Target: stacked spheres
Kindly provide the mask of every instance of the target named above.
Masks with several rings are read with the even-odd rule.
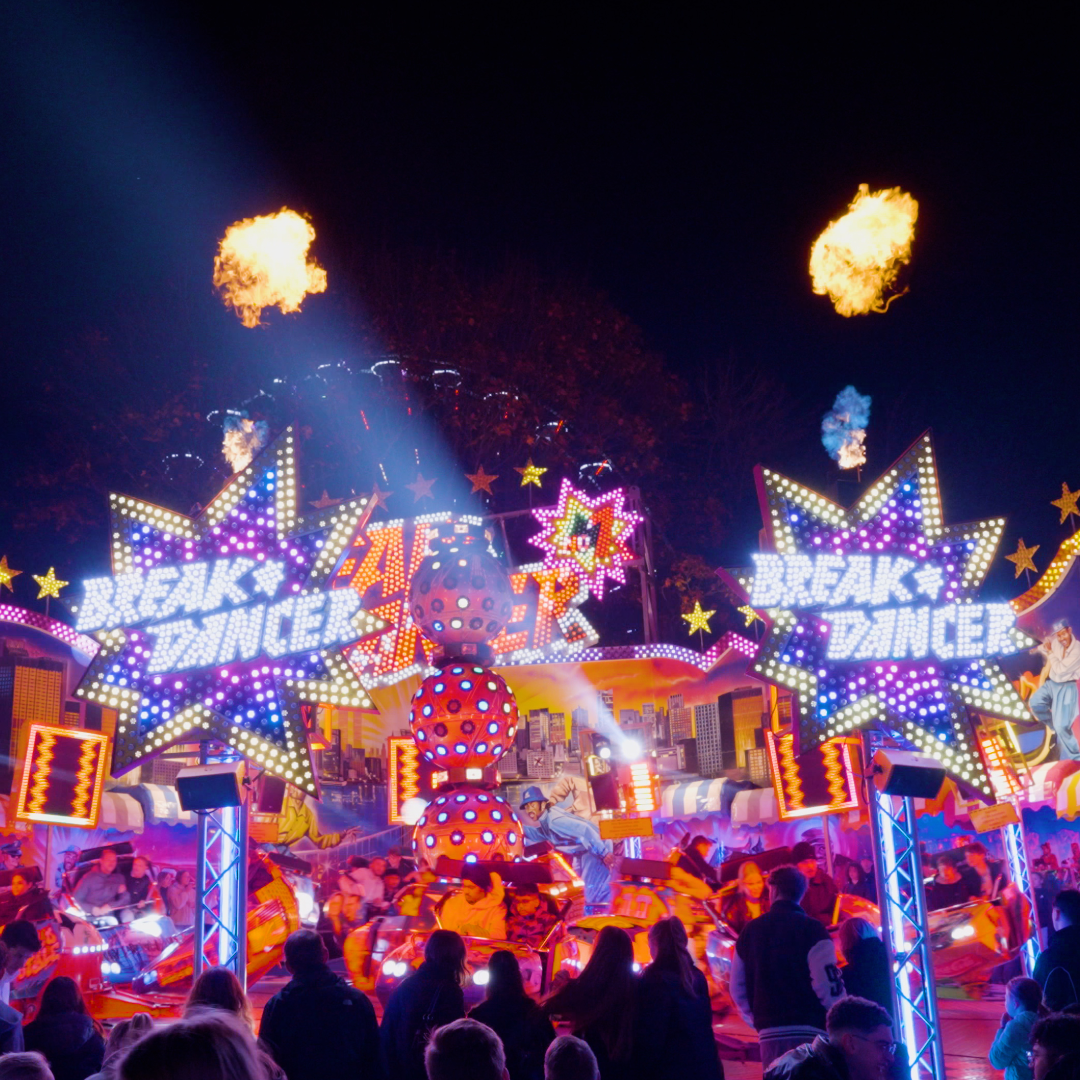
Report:
[[[462,861],[519,860],[523,853],[523,828],[512,808],[502,798],[482,787],[483,771],[491,768],[512,744],[519,723],[515,697],[503,679],[488,666],[494,656],[490,643],[511,620],[514,605],[512,585],[504,567],[488,549],[488,540],[477,525],[459,521],[439,526],[429,542],[432,553],[425,557],[412,578],[409,596],[410,611],[423,636],[437,646],[434,664],[440,670],[424,679],[411,702],[410,727],[421,754],[440,769],[452,774],[417,823],[412,844],[416,857],[434,869],[440,856]]]

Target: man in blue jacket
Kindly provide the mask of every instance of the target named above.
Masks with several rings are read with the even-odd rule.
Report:
[[[538,786],[530,786],[523,794],[521,808],[526,816],[523,822],[526,841],[531,844],[546,841],[562,853],[572,856],[580,856],[585,893],[586,915],[605,913],[610,903],[611,870],[613,859],[613,844],[601,837],[598,827],[594,823],[551,805]]]

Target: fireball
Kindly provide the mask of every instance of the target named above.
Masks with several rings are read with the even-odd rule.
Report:
[[[307,256],[316,234],[311,224],[294,211],[285,208],[276,214],[246,219],[230,225],[220,243],[214,266],[213,285],[221,291],[225,304],[234,308],[245,326],[251,328],[260,326],[262,309],[277,306],[284,314],[298,311],[306,295],[325,291],[327,287],[327,272]]]
[[[914,226],[918,213],[918,202],[898,187],[870,193],[867,185],[862,183],[846,214],[829,224],[813,245],[810,258],[810,271],[815,295],[828,295],[838,313],[846,317],[874,311],[883,313],[900,292],[884,298],[896,281],[901,266],[910,263]]]

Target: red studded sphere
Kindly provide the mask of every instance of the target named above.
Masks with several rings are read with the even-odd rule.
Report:
[[[509,576],[503,565],[487,551],[481,539],[467,534],[448,541],[443,537],[434,542],[435,553],[423,560],[411,580],[409,602],[412,615],[424,637],[450,650],[461,644],[484,644],[495,638],[511,619],[513,608],[513,595]]]
[[[442,769],[474,767],[485,768],[494,764],[512,743],[518,725],[518,712],[514,695],[500,675],[480,665],[462,663],[449,666],[424,680],[412,700],[410,716],[411,731],[422,754]]]
[[[413,849],[419,865],[426,863],[434,870],[440,855],[467,862],[494,860],[520,861],[523,856],[524,843],[521,823],[509,804],[500,796],[472,787],[465,787],[436,797],[429,805],[414,830]]]

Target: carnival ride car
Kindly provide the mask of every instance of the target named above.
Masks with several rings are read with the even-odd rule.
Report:
[[[318,910],[310,877],[310,863],[291,856],[253,850],[249,853],[248,872],[247,956],[248,980],[253,983],[281,961],[285,942],[289,934],[302,927],[314,928],[317,922]],[[185,991],[190,985],[193,973],[194,931],[189,930],[177,936],[162,949],[156,960],[134,977],[132,987],[138,994],[165,992],[175,994]],[[206,961],[212,965],[218,963],[218,934],[207,932]]]
[[[439,916],[443,903],[460,885],[461,863],[444,858],[438,864],[439,876],[409,884],[396,902],[400,915],[378,915],[346,936],[343,951],[348,974],[357,988],[374,995],[384,1004],[398,984],[422,962],[427,938],[440,927]],[[528,883],[536,885],[555,922],[536,946],[497,939],[466,937],[468,979],[465,988],[466,1003],[470,1006],[483,998],[488,958],[496,950],[507,949],[517,956],[527,991],[538,997],[548,989],[552,977],[551,954],[569,918],[583,909],[583,884],[562,855],[545,844],[530,850],[532,860],[518,863],[490,862],[476,864],[501,875],[510,903],[516,887]]]

